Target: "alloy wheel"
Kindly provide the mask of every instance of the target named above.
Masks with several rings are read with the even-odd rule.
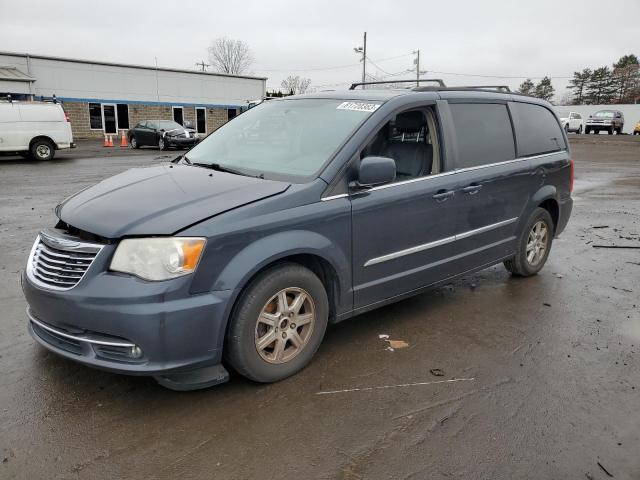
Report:
[[[42,144],[37,146],[36,151],[38,158],[45,159],[49,157],[51,152],[50,148],[47,144]]]
[[[534,225],[529,233],[526,248],[526,258],[528,263],[532,266],[536,266],[541,262],[544,257],[548,247],[549,237],[549,229],[547,225],[544,221],[538,220]]]
[[[255,334],[255,346],[261,358],[270,363],[275,364],[286,363],[298,355],[308,343],[312,335],[316,318],[314,301],[310,294],[301,288],[290,287],[279,291],[269,299],[262,309],[256,323]]]

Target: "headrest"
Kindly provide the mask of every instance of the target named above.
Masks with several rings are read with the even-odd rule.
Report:
[[[407,112],[404,112],[396,116],[395,126],[396,130],[402,133],[412,133],[419,132],[425,124],[426,120],[423,112],[419,111],[411,111]]]

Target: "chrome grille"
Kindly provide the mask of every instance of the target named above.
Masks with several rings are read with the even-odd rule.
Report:
[[[27,273],[31,280],[50,289],[67,290],[77,285],[84,275],[101,249],[102,245],[83,242],[66,235],[57,235],[57,232],[48,229],[41,232],[34,244],[27,265]]]

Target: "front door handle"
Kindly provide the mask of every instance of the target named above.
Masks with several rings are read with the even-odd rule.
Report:
[[[465,193],[472,195],[478,192],[482,187],[482,185],[476,184],[472,184],[468,186],[463,188],[462,191]]]
[[[439,202],[441,202],[445,201],[449,198],[454,196],[455,192],[452,190],[446,191],[448,190],[439,190],[437,193],[432,196],[432,198]]]

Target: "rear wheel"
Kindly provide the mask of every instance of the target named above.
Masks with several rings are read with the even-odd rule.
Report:
[[[514,275],[519,276],[531,276],[537,274],[542,268],[546,262],[552,245],[554,230],[554,226],[553,221],[548,211],[542,208],[536,208],[529,218],[518,241],[518,247],[515,257],[504,262],[505,267]]]
[[[582,134],[583,129],[582,125],[580,125],[577,131],[577,134]]]
[[[55,154],[55,148],[53,144],[50,140],[45,139],[41,139],[33,142],[30,148],[30,154],[33,159],[38,160],[44,161],[53,159]]]
[[[240,297],[229,327],[226,342],[225,356],[233,368],[245,377],[258,382],[276,382],[296,373],[307,365],[316,352],[324,336],[328,321],[329,308],[327,295],[323,284],[315,274],[301,265],[290,263],[285,263],[267,270],[254,279]]]
[[[591,133],[591,129],[588,127],[586,127],[585,131],[585,135],[586,133],[587,135]]]
[[[614,129],[615,128],[611,127],[607,130],[607,132],[609,135],[613,135],[614,131]]]
[[[570,124],[566,123],[564,129],[567,134],[569,133],[569,125]]]

